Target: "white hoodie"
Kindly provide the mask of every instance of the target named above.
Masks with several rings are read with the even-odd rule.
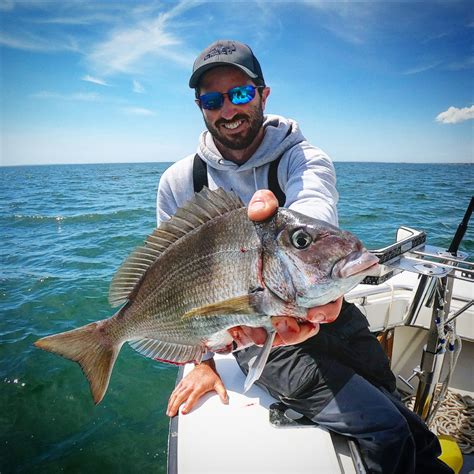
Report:
[[[265,134],[261,144],[252,157],[246,162],[240,165],[223,158],[215,145],[211,134],[207,131],[201,132],[197,153],[207,164],[209,189],[221,187],[227,190],[232,190],[247,204],[257,189],[268,189],[268,179],[269,163],[282,156],[278,169],[278,179],[280,186],[286,197],[285,207],[296,210],[309,216],[337,225],[338,221],[336,208],[338,197],[334,167],[329,157],[321,150],[309,144],[301,133],[298,125],[295,121],[276,115],[266,115],[264,123]],[[159,223],[170,218],[193,194],[193,154],[175,163],[163,173],[159,184],[157,200],[157,219]]]

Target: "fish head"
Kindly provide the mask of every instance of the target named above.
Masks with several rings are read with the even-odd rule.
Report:
[[[310,308],[328,303],[343,295],[362,281],[364,277],[374,271],[378,261],[377,257],[367,251],[360,240],[354,235],[330,224],[287,209],[279,209],[278,213],[270,220],[260,224],[257,230],[263,247],[262,266],[262,278],[266,287],[284,301],[293,303],[301,307]]]

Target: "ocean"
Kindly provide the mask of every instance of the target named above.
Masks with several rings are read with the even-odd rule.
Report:
[[[155,204],[157,184],[168,163],[141,164],[28,166],[0,168],[0,384],[0,473],[113,472],[165,473],[168,421],[164,412],[177,375],[177,367],[145,359],[125,344],[116,364],[109,389],[102,403],[94,407],[86,380],[76,364],[35,348],[32,343],[42,336],[71,329],[114,314],[107,301],[109,283],[114,273],[133,248],[140,244],[155,225]],[[397,228],[403,225],[426,231],[429,244],[448,247],[473,193],[473,165],[362,163],[336,163],[340,196],[339,209],[341,227],[356,233],[371,250],[393,243]],[[474,252],[474,234],[469,230],[460,249]]]

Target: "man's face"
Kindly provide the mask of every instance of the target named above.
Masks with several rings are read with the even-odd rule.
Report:
[[[213,110],[201,109],[207,129],[220,144],[232,150],[244,150],[252,144],[261,130],[263,122],[263,113],[266,100],[270,90],[265,87],[261,97],[258,90],[253,100],[246,104],[234,105],[226,95],[221,109]],[[200,95],[210,92],[217,92],[226,93],[231,88],[244,85],[255,85],[245,73],[236,67],[228,66],[220,66],[212,69],[204,74],[200,82]]]

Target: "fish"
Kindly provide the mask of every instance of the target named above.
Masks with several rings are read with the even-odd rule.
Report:
[[[199,363],[207,351],[220,352],[233,345],[228,329],[241,325],[266,328],[268,335],[260,354],[252,362],[245,384],[245,391],[258,379],[268,357],[275,334],[271,321],[271,316],[289,316],[304,322],[310,308],[329,303],[353,288],[377,265],[378,259],[367,250],[355,235],[327,223],[282,207],[269,219],[259,222],[249,220],[244,203],[232,192],[205,188],[178,210],[169,220],[162,222],[124,262],[113,277],[109,292],[109,304],[118,308],[112,316],[69,331],[47,336],[35,342],[35,346],[77,362],[88,380],[94,403],[98,404],[104,397],[110,381],[112,370],[121,348],[125,342],[146,357],[174,364]]]

